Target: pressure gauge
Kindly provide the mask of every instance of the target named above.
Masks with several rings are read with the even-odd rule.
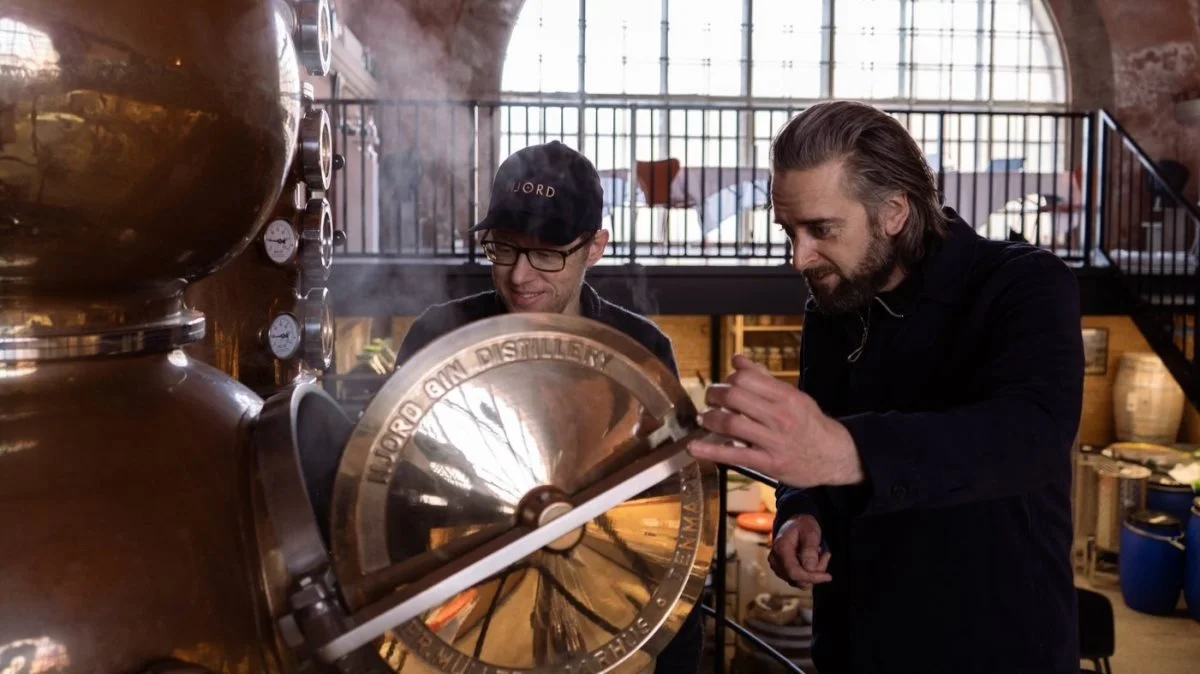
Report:
[[[298,318],[291,313],[285,312],[276,315],[269,325],[266,337],[267,345],[273,356],[281,360],[290,360],[297,355],[301,347],[303,337],[301,324]]]
[[[308,201],[302,221],[301,246],[302,265],[301,278],[305,288],[311,288],[323,285],[329,278],[333,257],[335,237],[332,210],[328,201],[322,198]]]
[[[316,288],[308,292],[302,303],[304,360],[311,367],[319,371],[325,371],[331,366],[334,352],[335,328],[332,310],[329,300],[329,291],[325,288]]]
[[[282,219],[278,219],[270,222],[266,227],[262,236],[262,243],[267,257],[277,265],[286,265],[292,262],[299,248],[299,238],[291,222]]]

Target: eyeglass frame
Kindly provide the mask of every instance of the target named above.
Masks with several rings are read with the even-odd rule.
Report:
[[[490,238],[484,240],[479,244],[483,247],[485,256],[495,265],[502,266],[515,266],[523,254],[527,258],[531,267],[538,271],[549,273],[555,273],[565,270],[566,262],[569,257],[593,242],[595,233],[589,233],[583,240],[566,250],[558,250],[550,248],[525,247],[505,242],[500,242]],[[530,256],[530,252],[547,253],[555,253],[561,256],[561,266],[556,269],[545,269],[538,267]],[[492,258],[487,249],[488,245],[495,246],[504,246],[514,250],[515,254],[513,262],[509,263],[500,263]]]

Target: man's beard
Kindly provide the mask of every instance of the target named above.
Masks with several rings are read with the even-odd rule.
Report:
[[[833,314],[847,313],[864,307],[887,285],[897,265],[897,252],[894,242],[885,235],[879,223],[870,222],[870,239],[864,258],[849,276],[843,275],[831,266],[806,271],[804,275],[818,309],[824,313]],[[832,289],[823,288],[817,281],[823,274],[831,273],[839,279]]]

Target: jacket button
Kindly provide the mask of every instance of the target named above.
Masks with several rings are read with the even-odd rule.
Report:
[[[907,489],[904,485],[899,484],[892,486],[891,493],[894,499],[900,500],[904,499],[907,495]]]

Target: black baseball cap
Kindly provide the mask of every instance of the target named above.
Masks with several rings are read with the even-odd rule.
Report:
[[[511,155],[497,169],[487,216],[469,230],[475,232],[496,229],[506,229],[521,233],[556,246],[567,245],[582,235],[598,231],[603,221],[603,190],[599,175],[592,162],[580,153],[559,141],[524,148]]]

